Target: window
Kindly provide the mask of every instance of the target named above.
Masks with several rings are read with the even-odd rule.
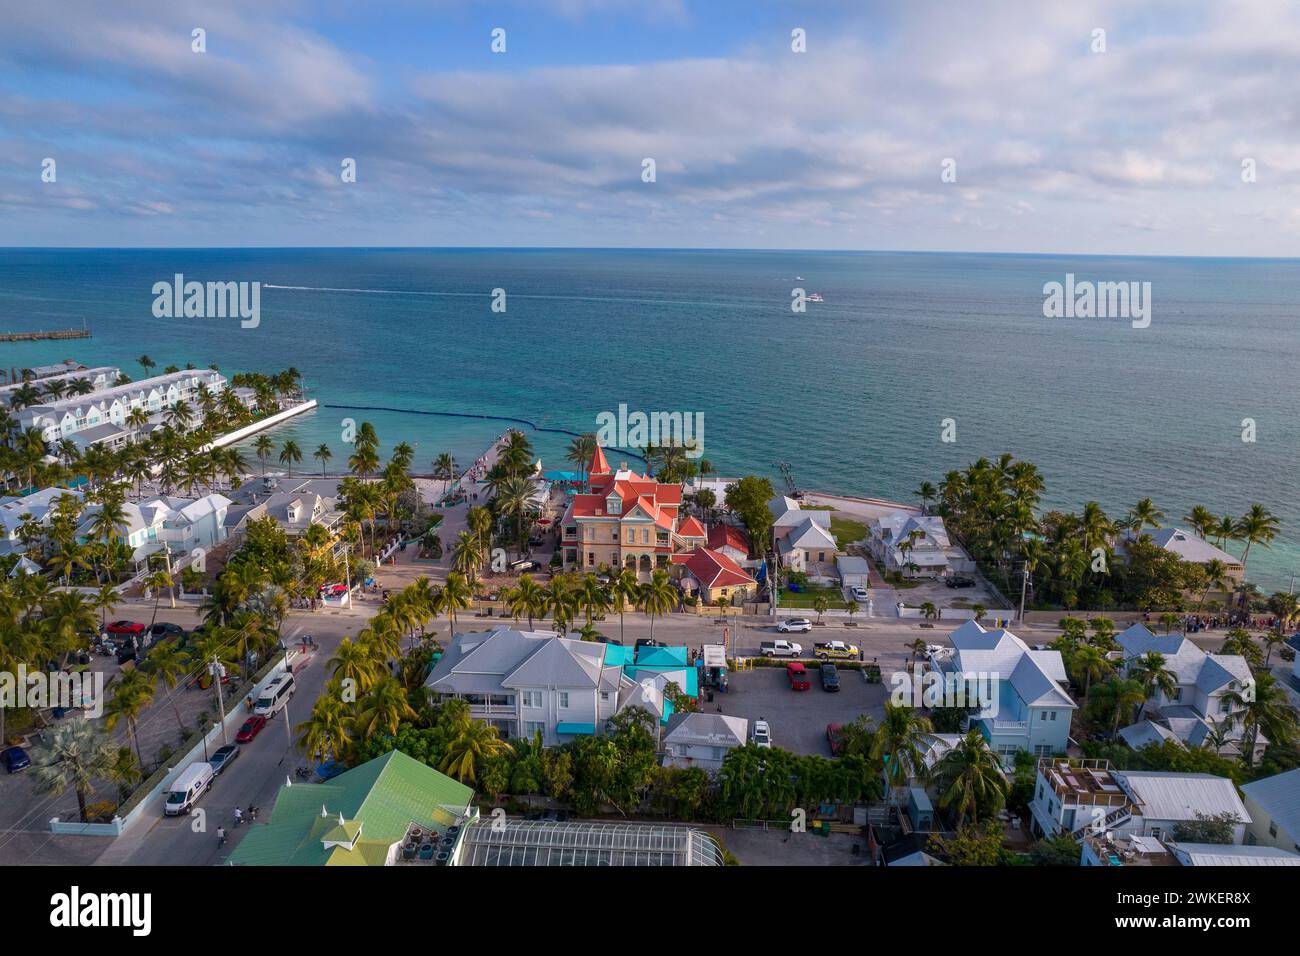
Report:
[[[602,702],[608,702],[610,698],[609,692],[601,692],[600,698]]]
[[[558,693],[558,706],[563,709],[567,709],[569,706],[569,692],[562,691]]]
[[[650,540],[650,534],[649,529],[642,529],[642,544],[648,544]]]
[[[536,721],[524,721],[524,727],[525,735],[530,738],[535,736],[540,732],[544,737],[545,730],[545,726],[544,722]]]
[[[524,707],[531,708],[540,708],[542,705],[542,696],[541,691],[535,690],[522,691],[522,703]]]
[[[1270,820],[1269,831],[1270,836],[1276,838],[1278,833],[1278,829],[1276,821]]]
[[[724,759],[725,755],[725,749],[721,747],[711,747],[712,759],[716,761],[720,761]]]

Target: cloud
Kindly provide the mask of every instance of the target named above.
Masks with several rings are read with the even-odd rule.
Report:
[[[1135,14],[1127,4],[827,5],[809,25],[809,52],[792,54],[783,33],[753,32],[706,4],[645,4],[611,0],[557,0],[542,8],[568,26],[572,44],[553,56],[412,66],[378,62],[348,46],[348,13],[320,14],[288,1],[206,3],[68,0],[59,18],[39,4],[15,7],[0,41],[0,60],[12,80],[0,89],[0,137],[17,161],[0,175],[0,202],[20,213],[0,227],[0,241],[14,242],[48,201],[33,163],[52,152],[88,207],[75,235],[111,244],[123,234],[109,216],[125,216],[182,237],[205,225],[272,242],[624,243],[628,237],[665,245],[773,243],[827,247],[868,243],[888,248],[1297,254],[1293,209],[1300,207],[1300,160],[1295,159],[1296,112],[1285,76],[1300,74],[1300,12],[1282,4],[1157,2]],[[595,37],[615,23],[630,31],[652,20],[688,35],[719,30],[716,53],[613,60]],[[1259,161],[1259,183],[1243,186],[1239,160],[1248,154]],[[358,160],[358,182],[343,185],[337,173],[344,155]],[[208,53],[190,52],[190,29],[207,29]],[[460,15],[475,8],[443,0],[433,15]],[[1107,29],[1107,52],[1090,52],[1091,30]],[[941,182],[940,163],[957,159],[958,182]],[[641,181],[642,160],[655,159],[656,182]],[[1208,222],[1206,208],[1233,213]]]

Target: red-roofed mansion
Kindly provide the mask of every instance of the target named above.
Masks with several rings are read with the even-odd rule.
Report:
[[[623,464],[617,472],[611,469],[598,445],[589,470],[589,493],[573,495],[561,521],[561,556],[566,569],[596,571],[602,564],[614,569],[631,568],[647,581],[655,568],[670,568],[673,555],[692,551],[706,542],[705,528],[694,517],[680,515],[683,490],[681,484],[666,484],[628,470]]]

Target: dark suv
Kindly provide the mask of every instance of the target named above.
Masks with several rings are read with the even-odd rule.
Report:
[[[838,692],[840,687],[837,667],[831,663],[823,663],[820,668],[820,674],[822,686],[824,691],[833,692]]]

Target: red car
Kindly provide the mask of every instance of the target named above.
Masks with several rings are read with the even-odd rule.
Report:
[[[129,635],[140,635],[146,630],[146,626],[142,623],[125,620],[109,623],[106,628],[106,632],[110,634]]]
[[[255,715],[246,720],[236,735],[236,742],[240,744],[245,744],[249,743],[254,739],[267,723],[267,718],[259,715]]]
[[[789,662],[786,666],[786,673],[792,690],[799,691],[805,691],[810,689],[811,685],[809,677],[804,665],[799,662]]]
[[[826,736],[829,743],[832,756],[839,756],[843,749],[843,741],[840,735],[842,725],[835,723],[828,723],[826,727]]]

